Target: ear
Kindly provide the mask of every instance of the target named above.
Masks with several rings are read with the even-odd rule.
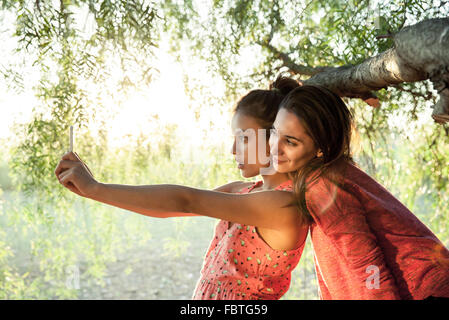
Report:
[[[316,157],[321,158],[319,157],[323,157],[323,154],[321,150],[319,149],[317,152]]]

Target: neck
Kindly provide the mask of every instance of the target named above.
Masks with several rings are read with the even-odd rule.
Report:
[[[290,179],[288,175],[285,173],[274,173],[276,174],[268,175],[262,175],[263,182],[263,186],[262,189],[266,190],[270,190],[275,188],[281,184],[282,183]]]

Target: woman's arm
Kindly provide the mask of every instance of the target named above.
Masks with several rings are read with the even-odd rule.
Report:
[[[202,216],[194,213],[189,213],[180,211],[176,212],[166,211],[148,210],[137,213],[142,213],[148,216],[160,218],[183,217],[187,217]],[[242,185],[241,180],[236,182],[232,182],[218,187],[213,190],[216,191],[229,193],[233,193],[235,188]],[[116,206],[120,207],[120,208],[132,211],[137,212],[136,209],[131,206],[125,204],[121,205],[114,205],[114,203],[109,203],[105,202],[105,203]],[[122,185],[114,185],[119,187]],[[137,186],[141,188],[145,186]],[[94,200],[98,199],[90,198]],[[97,200],[101,202],[105,201]]]
[[[64,161],[68,160],[73,161],[80,166],[84,167],[88,171],[80,170],[79,171],[80,174],[85,174],[85,177],[89,183],[86,185],[95,185],[96,182],[90,169],[79,156],[76,152],[73,153],[69,152],[63,156],[55,171],[55,173],[61,183],[61,179],[70,174],[74,170],[73,163],[68,167],[64,167]],[[192,213],[178,212],[169,212],[151,211],[149,210],[146,215],[151,217],[160,218],[178,217],[195,216],[200,216]],[[68,182],[63,185],[68,189],[77,194],[84,197],[88,197],[87,192],[81,192],[72,182]]]
[[[158,211],[154,211],[148,210],[146,213],[147,216],[158,218],[182,217],[186,217],[201,216],[193,213],[180,212]],[[235,193],[237,189],[241,189],[244,186],[251,183],[246,183],[242,181],[235,181],[218,187],[213,190],[217,191],[231,193]],[[69,160],[73,159],[80,162],[87,170],[93,179],[93,174],[89,168],[79,156],[75,151],[74,153],[74,157],[69,155],[64,155],[63,159]],[[68,183],[68,188],[72,191],[82,196],[78,190],[73,190],[73,183]],[[60,178],[57,173],[58,179]],[[61,170],[57,172],[62,172]],[[58,169],[54,171],[56,172]]]
[[[165,211],[191,213],[207,216],[238,223],[272,229],[281,229],[289,227],[298,222],[297,218],[298,214],[295,207],[287,206],[292,200],[292,193],[283,191],[265,191],[252,194],[230,194],[221,192],[211,191],[176,185],[148,185],[138,186],[98,183],[94,191],[89,195],[91,199],[135,212],[146,215],[150,212],[156,211],[161,212]]]
[[[145,215],[150,215],[155,212],[182,212],[188,214],[197,214],[221,219],[238,223],[273,229],[291,228],[291,226],[298,223],[298,213],[295,206],[289,206],[293,196],[291,192],[281,191],[265,191],[252,194],[231,194],[220,192],[210,191],[175,185],[151,185],[137,186],[99,183],[89,174],[83,163],[71,152],[63,156],[55,171],[56,175],[62,184],[70,190],[84,197]]]

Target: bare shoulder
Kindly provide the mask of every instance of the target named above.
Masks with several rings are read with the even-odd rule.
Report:
[[[253,184],[253,182],[235,181],[218,187],[212,190],[216,191],[230,193],[235,193],[246,187],[248,187]]]
[[[263,228],[281,230],[291,233],[294,229],[297,232],[301,224],[298,209],[294,203],[295,197],[293,193],[289,191],[277,190],[267,190],[265,191],[255,192],[253,195],[252,204],[256,211],[256,207],[261,210],[267,223],[265,226],[259,225],[257,226]]]
[[[230,192],[252,184],[251,182],[241,182],[231,185],[223,186],[212,191],[190,188],[186,196],[187,207],[186,212],[190,212],[246,225],[250,225],[260,227],[280,230],[285,229],[294,223],[298,223],[297,207],[291,205],[294,198],[291,192],[276,190],[270,190],[246,193]]]

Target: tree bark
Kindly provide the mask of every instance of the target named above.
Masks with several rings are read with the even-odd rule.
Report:
[[[367,100],[375,98],[374,91],[404,82],[415,82],[429,79],[433,84],[434,89],[438,92],[440,100],[433,107],[432,118],[439,123],[449,122],[449,18],[439,18],[426,20],[404,28],[393,36],[394,47],[374,57],[367,59],[359,65],[317,69],[318,73],[308,73],[312,76],[302,83],[307,84],[316,84],[323,85],[343,97],[355,97]],[[291,60],[289,67],[292,72],[303,70],[298,66],[293,65]]]

